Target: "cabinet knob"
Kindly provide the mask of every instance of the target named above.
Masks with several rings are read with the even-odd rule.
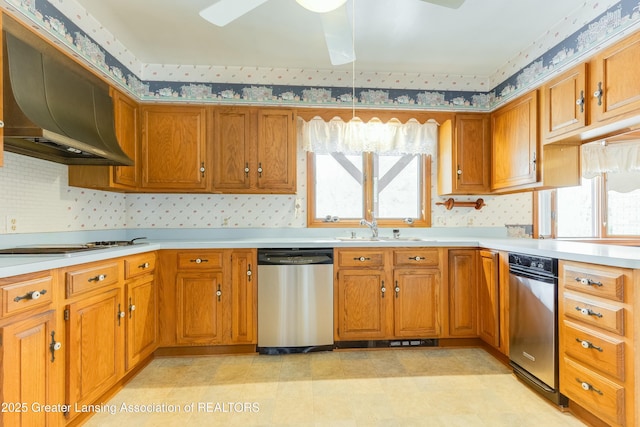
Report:
[[[142,269],[146,269],[149,268],[150,264],[147,262],[144,263],[138,266],[138,268]]]
[[[205,262],[208,262],[208,259],[204,259],[199,258],[195,259],[191,259],[190,262],[198,264]]]
[[[423,257],[417,256],[413,256],[415,257],[410,257],[407,259],[411,260],[420,261],[424,259]]]
[[[5,126],[4,122],[0,120],[0,128],[3,128]]]
[[[263,177],[262,176],[263,169],[260,162],[257,169],[257,171],[259,175],[259,177]]]
[[[598,104],[599,106],[602,105],[602,97],[603,95],[602,82],[598,82],[598,88],[595,92],[594,90],[593,96],[594,98],[598,98]]]
[[[55,331],[52,331],[50,335],[51,335],[51,340],[49,348],[49,350],[51,354],[51,362],[55,362],[55,352],[61,349],[62,346],[61,343],[55,340]]]
[[[576,101],[576,106],[577,104],[580,108],[580,112],[583,113],[584,113],[584,105],[585,103],[584,92],[582,89],[580,93],[580,99],[579,97]]]
[[[598,282],[586,277],[576,277],[575,280],[576,281],[583,285],[590,286],[594,286],[601,287],[604,285],[600,282]]]
[[[588,391],[592,391],[600,395],[603,395],[602,391],[599,390],[595,388],[590,384],[586,382],[582,381],[578,378],[575,379],[582,384],[581,385],[581,386],[583,390]]]
[[[99,275],[88,279],[89,282],[96,281],[96,282],[100,282],[105,280],[107,276],[106,274],[101,274]]]
[[[575,309],[581,313],[582,315],[593,316],[600,318],[604,316],[601,313],[595,312],[589,308],[576,306]]]
[[[580,338],[576,338],[576,341],[579,342],[584,349],[594,349],[600,352],[603,352],[603,349],[600,347],[596,346],[590,342],[586,340],[581,340]]]

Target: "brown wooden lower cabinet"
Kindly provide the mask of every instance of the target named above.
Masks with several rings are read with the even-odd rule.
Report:
[[[448,293],[449,297],[448,312],[449,326],[448,335],[452,337],[477,337],[477,284],[476,271],[477,267],[476,263],[477,249],[450,249],[448,252]]]
[[[0,414],[1,426],[55,426],[63,414],[41,409],[46,405],[62,405],[59,392],[59,373],[64,364],[63,352],[51,351],[52,340],[61,340],[63,334],[56,330],[55,310],[49,310],[14,322],[0,328],[1,344],[0,351],[2,403],[2,410]]]
[[[636,290],[640,282],[639,271],[579,262],[559,261],[559,349],[560,391],[570,399],[609,425],[616,426],[632,426],[638,423],[637,407],[636,336],[633,312],[636,299]]]
[[[126,360],[125,369],[129,371],[147,357],[151,355],[156,348],[157,344],[157,290],[153,275],[146,276],[126,283],[126,302],[127,307],[126,322]]]
[[[70,303],[65,309],[67,345],[66,402],[71,405],[69,419],[78,415],[74,409],[93,403],[116,383],[123,374],[124,336],[125,320],[123,315],[120,288],[113,288],[96,295]]]
[[[483,341],[496,348],[500,348],[500,320],[498,254],[497,252],[486,250],[479,250],[479,257],[478,303],[478,334]]]
[[[347,341],[378,339],[383,339],[388,336],[390,311],[389,306],[392,297],[391,292],[387,292],[387,288],[391,289],[391,285],[386,278],[385,270],[345,269],[337,272],[337,286],[336,291],[337,303],[335,307],[337,318],[335,339]]]
[[[384,249],[376,248],[347,249],[335,248],[334,324],[336,341],[382,340],[400,338],[437,338],[441,332],[441,273],[440,266],[441,250],[437,248],[417,248]]]
[[[159,292],[159,309],[162,314],[159,320],[160,346],[168,347],[184,345],[199,346],[226,344],[257,344],[257,327],[256,276],[257,253],[256,249],[230,249],[210,250],[163,250],[160,255]]]

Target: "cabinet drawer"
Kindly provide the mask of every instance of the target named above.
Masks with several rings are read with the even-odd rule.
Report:
[[[587,264],[568,263],[564,262],[563,265],[562,281],[565,288],[622,302],[624,301],[624,285],[625,271],[617,268],[602,266],[598,266]]]
[[[561,375],[561,392],[571,399],[587,409],[595,415],[612,424],[621,425],[625,424],[625,394],[624,387],[601,376],[567,357],[563,358],[564,369]]]
[[[593,368],[610,375],[620,380],[624,381],[625,372],[624,371],[625,344],[624,342],[565,320],[563,323],[564,328],[563,331],[564,352],[573,358]]]
[[[2,287],[2,316],[6,316],[28,310],[36,307],[45,306],[51,303],[52,299],[53,279],[52,275],[48,274],[40,277],[26,276],[21,276],[25,279],[16,278],[17,281]]]
[[[129,279],[135,277],[153,272],[155,268],[156,261],[156,257],[155,253],[146,253],[127,257],[124,261],[125,275],[125,279]]]
[[[619,306],[604,303],[583,298],[577,295],[565,293],[563,301],[565,315],[589,324],[618,334],[624,337],[624,308]]]
[[[394,266],[416,266],[435,267],[439,266],[439,250],[436,248],[417,248],[413,249],[408,249],[394,250]]]
[[[72,270],[66,272],[66,296],[67,298],[96,289],[107,286],[118,284],[120,273],[120,263],[116,262],[105,263],[97,265],[88,266]]]
[[[177,256],[178,258],[178,269],[193,269],[200,270],[221,268],[223,263],[223,251],[208,251],[196,251],[178,252]]]
[[[362,250],[343,250],[337,251],[337,262],[340,267],[383,267],[385,263],[385,250],[376,250],[364,249]]]

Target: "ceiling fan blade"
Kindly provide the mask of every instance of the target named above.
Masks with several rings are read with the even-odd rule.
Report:
[[[206,20],[220,27],[224,26],[259,6],[268,1],[269,0],[245,0],[241,1],[235,0],[220,0],[199,12],[200,16]]]
[[[433,4],[446,7],[448,8],[457,9],[466,1],[464,0],[422,0],[422,1]]]
[[[342,6],[332,11],[321,14],[321,18],[328,50],[332,65],[340,65],[349,63],[355,61],[355,54],[354,50],[352,28],[347,13],[346,7]]]

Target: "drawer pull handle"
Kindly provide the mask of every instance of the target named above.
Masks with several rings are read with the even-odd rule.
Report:
[[[353,258],[354,260],[363,262],[366,261],[371,260],[371,258],[370,257],[366,257],[363,256],[359,257],[355,257]]]
[[[589,349],[591,348],[596,350],[600,352],[603,352],[603,349],[600,347],[596,346],[590,342],[586,340],[582,340],[578,338],[576,338],[576,341],[581,343],[581,346],[585,349]]]
[[[40,296],[47,293],[47,289],[42,289],[41,291],[37,291],[37,290],[29,292],[28,291],[25,295],[19,296],[14,297],[14,302],[18,302],[24,299],[27,300],[36,300],[40,298]]]
[[[208,262],[208,259],[204,259],[198,258],[196,259],[194,259],[190,260],[190,262],[198,264],[205,262]]]
[[[594,286],[601,287],[604,285],[600,282],[598,282],[593,280],[589,278],[585,278],[577,277],[576,276],[575,281],[580,282],[580,284],[588,286]]]
[[[600,395],[603,395],[603,392],[595,388],[590,384],[586,382],[582,381],[578,378],[575,379],[580,383],[583,390],[588,391],[593,391]]]
[[[98,282],[104,281],[108,275],[102,274],[99,275],[88,279],[89,282],[95,281]]]
[[[418,261],[424,260],[425,258],[419,256],[415,256],[413,257],[409,257],[409,260],[413,260]]]
[[[138,266],[138,268],[142,269],[146,269],[150,267],[150,264],[147,262],[144,263]]]
[[[582,308],[578,306],[575,307],[576,310],[581,312],[581,314],[590,316],[594,316],[600,318],[601,318],[604,316],[600,313],[595,312],[589,308]]]

